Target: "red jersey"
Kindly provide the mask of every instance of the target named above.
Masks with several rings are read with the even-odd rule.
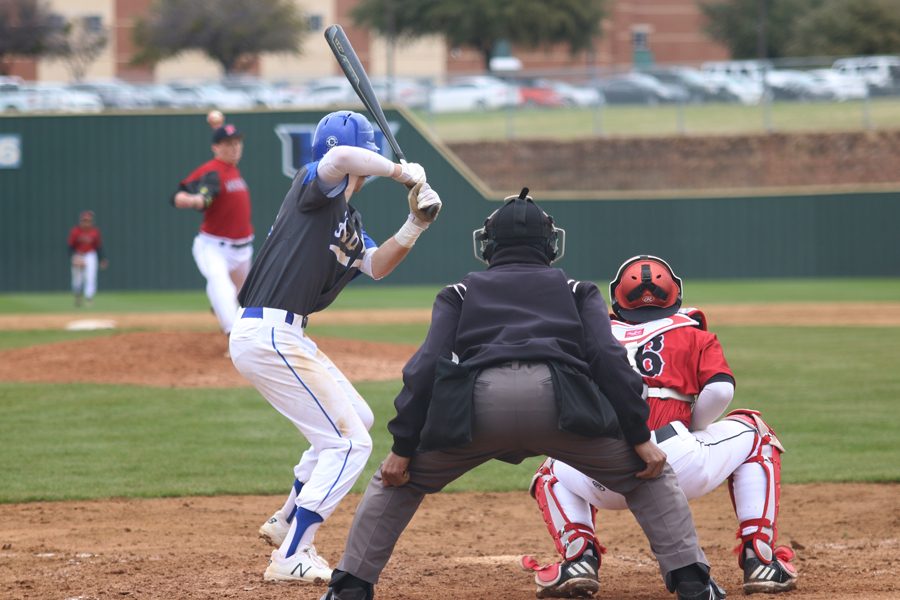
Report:
[[[246,239],[253,235],[253,229],[251,221],[251,206],[249,190],[236,165],[229,164],[214,158],[200,166],[181,182],[181,189],[196,192],[193,188],[207,175],[213,172],[217,174],[217,190],[210,205],[204,210],[204,217],[200,227],[201,231],[215,236],[233,239]]]
[[[97,227],[82,228],[81,226],[75,225],[70,231],[68,238],[68,246],[73,249],[76,253],[82,254],[93,251],[98,251],[102,245],[101,234]]]
[[[684,315],[677,314],[670,317],[640,324],[631,324],[613,320],[613,331],[616,337],[626,348],[633,367],[640,373],[651,392],[647,397],[651,411],[647,426],[652,430],[677,420],[690,427],[692,405],[683,399],[663,398],[664,393],[652,390],[663,388],[674,391],[686,398],[696,396],[706,384],[714,379],[733,380],[733,374],[726,360],[720,343],[715,335],[698,327],[696,321]]]

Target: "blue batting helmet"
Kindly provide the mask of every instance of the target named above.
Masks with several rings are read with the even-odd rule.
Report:
[[[374,142],[374,131],[373,127],[366,117],[358,113],[350,111],[337,111],[327,115],[320,120],[313,135],[312,148],[312,157],[314,161],[320,160],[329,149],[341,145],[346,145],[369,149],[376,152],[380,149]]]

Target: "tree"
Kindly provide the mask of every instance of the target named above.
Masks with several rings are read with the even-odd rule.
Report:
[[[546,44],[565,43],[573,53],[590,48],[595,37],[599,35],[605,0],[466,0],[451,2],[436,0],[361,0],[353,12],[354,19],[359,25],[368,26],[391,38],[415,38],[430,34],[443,34],[451,45],[475,48],[481,53],[487,70],[498,41],[504,40],[529,48],[536,48]]]
[[[50,39],[59,28],[59,18],[52,13],[46,0],[0,0],[0,73],[8,73],[8,61],[13,56],[38,57],[48,53]]]
[[[900,53],[900,0],[830,0],[799,20],[793,42],[787,48],[792,55],[867,55]]]
[[[732,57],[736,59],[759,58],[759,29],[761,25],[765,27],[765,58],[779,58],[786,55],[787,47],[791,40],[794,23],[822,3],[824,0],[702,0],[698,5],[708,21],[706,31],[710,36],[730,49]],[[760,14],[765,15],[765,22],[760,24]]]
[[[139,63],[153,63],[173,57],[187,50],[199,50],[221,65],[226,74],[236,71],[261,53],[272,52],[299,53],[301,37],[307,28],[305,19],[292,0],[156,0],[147,17],[137,22],[134,37],[138,50],[135,61]]]
[[[98,58],[108,44],[108,30],[100,23],[90,18],[76,18],[67,22],[62,30],[52,36],[50,44],[50,53],[65,64],[73,80],[78,81],[83,79],[89,66]]]

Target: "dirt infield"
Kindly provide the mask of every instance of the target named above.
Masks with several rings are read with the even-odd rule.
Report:
[[[266,583],[261,579],[269,551],[255,536],[257,527],[283,502],[281,497],[247,496],[16,504],[0,505],[0,599],[59,599],[158,598],[196,600],[209,598],[318,600],[322,587]],[[519,554],[535,554],[540,561],[553,558],[552,544],[523,484],[522,493],[441,494],[428,498],[403,537],[376,591],[381,600],[506,600],[534,598],[530,576],[516,569]],[[782,597],[818,600],[849,598],[881,600],[900,598],[900,486],[896,485],[784,485],[780,526],[781,542],[794,547],[801,576],[798,590]],[[0,381],[29,381],[118,383],[170,387],[228,387],[246,384],[223,354],[228,345],[208,313],[88,316],[114,319],[118,328],[147,329],[0,352]],[[601,514],[600,537],[609,548],[602,567],[600,599],[671,599],[664,589],[647,543],[628,512]],[[856,323],[900,326],[900,302],[871,305],[785,305],[784,309],[761,311],[759,307],[707,308],[710,321],[719,324],[832,324],[852,314]],[[741,596],[740,576],[733,553],[735,518],[723,487],[692,504],[700,536],[717,578],[733,597]],[[323,350],[354,380],[395,379],[415,347],[316,337]],[[348,497],[317,535],[319,551],[336,564],[359,495]],[[428,311],[380,311],[376,314],[350,312],[317,315],[316,322],[428,322]],[[0,329],[62,329],[74,319],[70,315],[0,318]]]
[[[7,599],[62,599],[155,598],[194,600],[214,598],[257,600],[278,599],[317,600],[323,591],[321,586],[265,583],[262,576],[270,549],[256,538],[256,529],[283,499],[253,496],[0,505],[0,597]],[[440,494],[427,498],[400,541],[376,591],[381,600],[526,600],[534,597],[530,576],[518,570],[515,560],[522,553],[534,553],[540,561],[553,558],[553,548],[533,503],[524,490],[520,493],[488,494]],[[800,575],[798,590],[780,597],[825,600],[848,598],[880,600],[896,599],[900,590],[897,485],[789,485],[783,490],[781,540],[795,547]],[[601,568],[600,599],[669,599],[642,534],[628,512],[608,512],[599,517],[601,541],[609,547]],[[722,488],[692,504],[700,536],[716,577],[732,597],[741,597],[740,576],[732,550],[735,524],[726,490]],[[359,496],[349,496],[317,535],[319,552],[336,564]]]

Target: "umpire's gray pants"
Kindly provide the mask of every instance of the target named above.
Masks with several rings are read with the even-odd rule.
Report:
[[[589,438],[563,432],[557,428],[558,416],[549,369],[542,363],[512,363],[482,371],[475,384],[473,441],[465,446],[444,451],[416,452],[409,465],[410,481],[402,487],[383,487],[380,470],[375,473],[356,511],[343,556],[337,568],[374,584],[387,563],[398,539],[426,494],[436,492],[471,469],[491,459],[498,459],[516,463],[529,456],[546,455],[563,461],[625,497],[629,507],[648,538],[663,575],[677,568],[696,563],[709,564],[699,545],[688,503],[668,464],[660,477],[648,481],[634,477],[646,465],[625,441],[607,438]]]

